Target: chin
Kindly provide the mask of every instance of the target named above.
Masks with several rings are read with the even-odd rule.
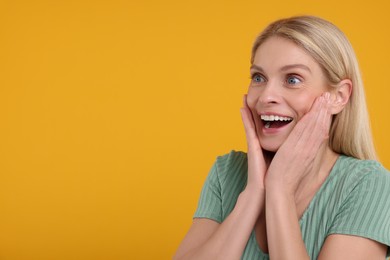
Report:
[[[276,153],[281,145],[281,143],[279,144],[274,142],[272,143],[263,143],[261,142],[260,144],[263,150],[271,152]]]
[[[274,137],[266,136],[259,136],[260,144],[263,150],[271,152],[276,153],[278,150],[286,140],[288,136],[283,135],[279,135],[277,136],[272,136]]]

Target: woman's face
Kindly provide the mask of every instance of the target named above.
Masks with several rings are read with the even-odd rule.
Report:
[[[261,145],[263,149],[275,152],[281,146],[297,123],[310,109],[315,99],[323,93],[329,90],[326,78],[319,65],[315,60],[300,47],[291,41],[278,37],[271,37],[264,42],[256,51],[253,64],[250,71],[251,75],[251,82],[248,90],[247,103],[252,113]]]

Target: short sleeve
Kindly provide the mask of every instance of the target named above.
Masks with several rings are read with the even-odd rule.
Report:
[[[390,173],[381,166],[376,166],[372,171],[365,175],[351,191],[337,214],[328,234],[340,234],[360,236],[371,239],[386,245],[390,247]],[[388,250],[387,255],[389,256],[390,250]]]
[[[203,187],[201,193],[199,200],[197,209],[193,217],[194,218],[208,218],[216,221],[220,223],[222,222],[222,206],[221,189],[221,185],[218,176],[218,170],[217,163],[214,163],[207,177]]]

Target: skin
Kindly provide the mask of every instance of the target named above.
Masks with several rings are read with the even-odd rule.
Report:
[[[271,38],[262,44],[257,51],[250,71],[252,80],[248,90],[247,99],[247,103],[253,115],[254,122],[258,130],[258,135],[262,149],[275,152],[286,139],[299,120],[309,111],[315,99],[325,92],[330,90],[320,67],[312,58],[294,44],[281,38]],[[265,134],[263,127],[258,114],[276,114],[293,118],[293,121],[287,127],[275,134]]]
[[[340,112],[348,101],[352,88],[352,83],[347,78],[334,87],[330,87],[319,65],[302,49],[288,40],[272,36],[262,44],[256,52],[251,70],[252,79],[241,110],[248,148],[248,182],[246,188],[240,195],[233,211],[221,224],[209,219],[195,219],[188,233],[179,247],[174,259],[240,259],[251,232],[254,227],[257,240],[263,251],[269,253],[271,259],[309,259],[300,231],[299,220],[306,208],[329,174],[338,156],[330,148],[327,142],[332,115]],[[335,234],[326,239],[318,259],[384,259],[387,247],[375,241],[360,237]],[[259,116],[263,114],[276,114],[291,118],[292,122],[282,128],[270,130],[265,128]]]
[[[264,42],[257,50],[251,70],[252,79],[244,105],[244,113],[251,113],[252,120],[243,120],[248,139],[248,132],[253,130],[256,134],[257,139],[252,138],[250,144],[258,143],[264,153],[256,153],[255,158],[263,158],[266,170],[256,170],[260,173],[276,172],[268,177],[269,185],[277,181],[288,182],[287,191],[290,195],[300,194],[305,198],[316,191],[327,176],[336,160],[338,155],[332,152],[328,145],[322,145],[328,136],[331,119],[331,115],[342,110],[331,106],[337,94],[329,85],[320,67],[315,60],[302,49],[286,39],[274,37]],[[292,122],[285,126],[276,130],[266,129],[259,116],[264,114],[274,114],[291,118]],[[278,171],[282,172],[291,168],[293,173],[280,176]],[[321,165],[314,165],[314,161],[317,156],[321,158]],[[294,164],[304,169],[293,169]],[[287,169],[280,169],[283,164]],[[292,161],[292,156],[297,158]],[[303,209],[308,205],[302,205]],[[310,170],[314,174],[309,174]],[[299,216],[303,212],[298,212]]]

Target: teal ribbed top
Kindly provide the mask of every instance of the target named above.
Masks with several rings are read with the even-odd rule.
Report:
[[[340,155],[329,175],[310,203],[299,221],[304,242],[308,253],[311,259],[316,259],[327,236],[331,234],[342,234],[359,236],[371,239],[390,246],[390,174],[381,164],[375,161],[357,159]],[[232,151],[228,154],[218,157],[211,169],[203,187],[196,212],[193,218],[208,218],[221,223],[233,209],[240,194],[246,186],[247,178],[247,153]],[[269,259],[268,255],[262,252],[257,243],[253,230],[241,259]],[[389,249],[386,256],[390,256]]]

